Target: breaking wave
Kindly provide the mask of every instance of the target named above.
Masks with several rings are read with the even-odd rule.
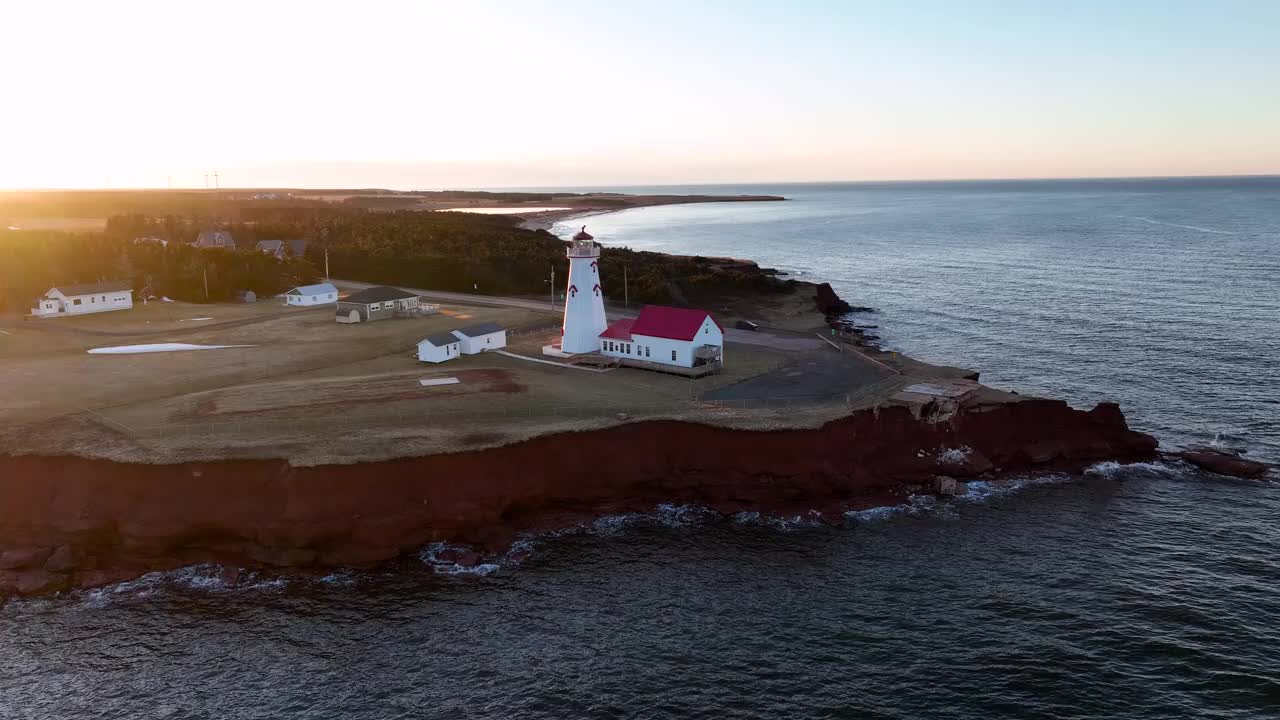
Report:
[[[242,591],[258,591],[281,590],[288,586],[289,579],[284,577],[269,577],[259,572],[246,572],[241,574],[236,582],[228,583],[223,576],[223,567],[216,564],[200,564],[168,571],[151,572],[136,579],[72,593],[72,597],[81,597],[85,606],[93,608],[104,608],[118,602],[145,599],[161,591],[179,591],[207,593],[220,593],[233,590]]]
[[[486,576],[500,570],[501,564],[490,562],[468,562],[467,560],[479,558],[475,553],[467,548],[456,546],[443,542],[437,542],[429,545],[420,552],[419,557],[422,562],[427,565],[438,575]]]

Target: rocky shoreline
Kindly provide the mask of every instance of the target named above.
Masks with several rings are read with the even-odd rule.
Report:
[[[549,530],[600,515],[649,510],[661,503],[699,504],[723,513],[747,511],[781,515],[815,514],[828,522],[839,522],[846,510],[896,502],[913,493],[947,490],[964,481],[1052,471],[1078,472],[1099,461],[1142,462],[1156,457],[1156,439],[1128,428],[1120,408],[1107,402],[1085,412],[1051,399],[992,400],[975,397],[946,414],[896,405],[859,410],[816,429],[750,431],[677,421],[643,421],[595,431],[548,435],[497,448],[361,464],[295,467],[284,461],[239,461],[154,465],[54,456],[0,456],[0,596],[37,594],[107,584],[196,563],[287,572],[370,567],[436,542],[474,547],[474,558],[507,548],[519,533]]]

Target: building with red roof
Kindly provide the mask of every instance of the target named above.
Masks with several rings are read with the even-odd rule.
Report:
[[[708,311],[697,309],[649,305],[644,307],[637,318],[617,320],[599,335],[602,354],[624,360],[635,360],[690,368],[713,363],[723,363],[723,329]]]

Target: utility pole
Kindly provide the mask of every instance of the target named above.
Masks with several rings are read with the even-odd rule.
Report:
[[[325,247],[325,254],[324,258],[325,262],[325,278],[327,282],[330,278],[329,261],[328,251]]]
[[[204,289],[204,293],[207,302],[209,298],[208,282],[207,279],[207,266],[203,271]]]
[[[219,175],[217,171],[214,172],[215,186],[215,190],[220,190],[219,177]]]
[[[555,305],[555,279],[554,264],[551,269],[550,286],[551,306],[554,311]]]
[[[204,176],[204,182],[206,191],[209,187],[208,180],[209,182],[209,176],[207,172],[206,172]]]
[[[624,265],[624,307],[629,307],[629,292],[627,274],[627,267],[628,266]]]

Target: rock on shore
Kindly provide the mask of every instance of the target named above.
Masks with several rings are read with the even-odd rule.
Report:
[[[846,313],[851,311],[851,306],[837,295],[829,283],[824,282],[815,285],[815,304],[818,311],[828,318]]]
[[[1237,455],[1206,448],[1200,448],[1177,453],[1178,457],[1207,471],[1247,479],[1260,479],[1271,469],[1268,464],[1243,458]]]

